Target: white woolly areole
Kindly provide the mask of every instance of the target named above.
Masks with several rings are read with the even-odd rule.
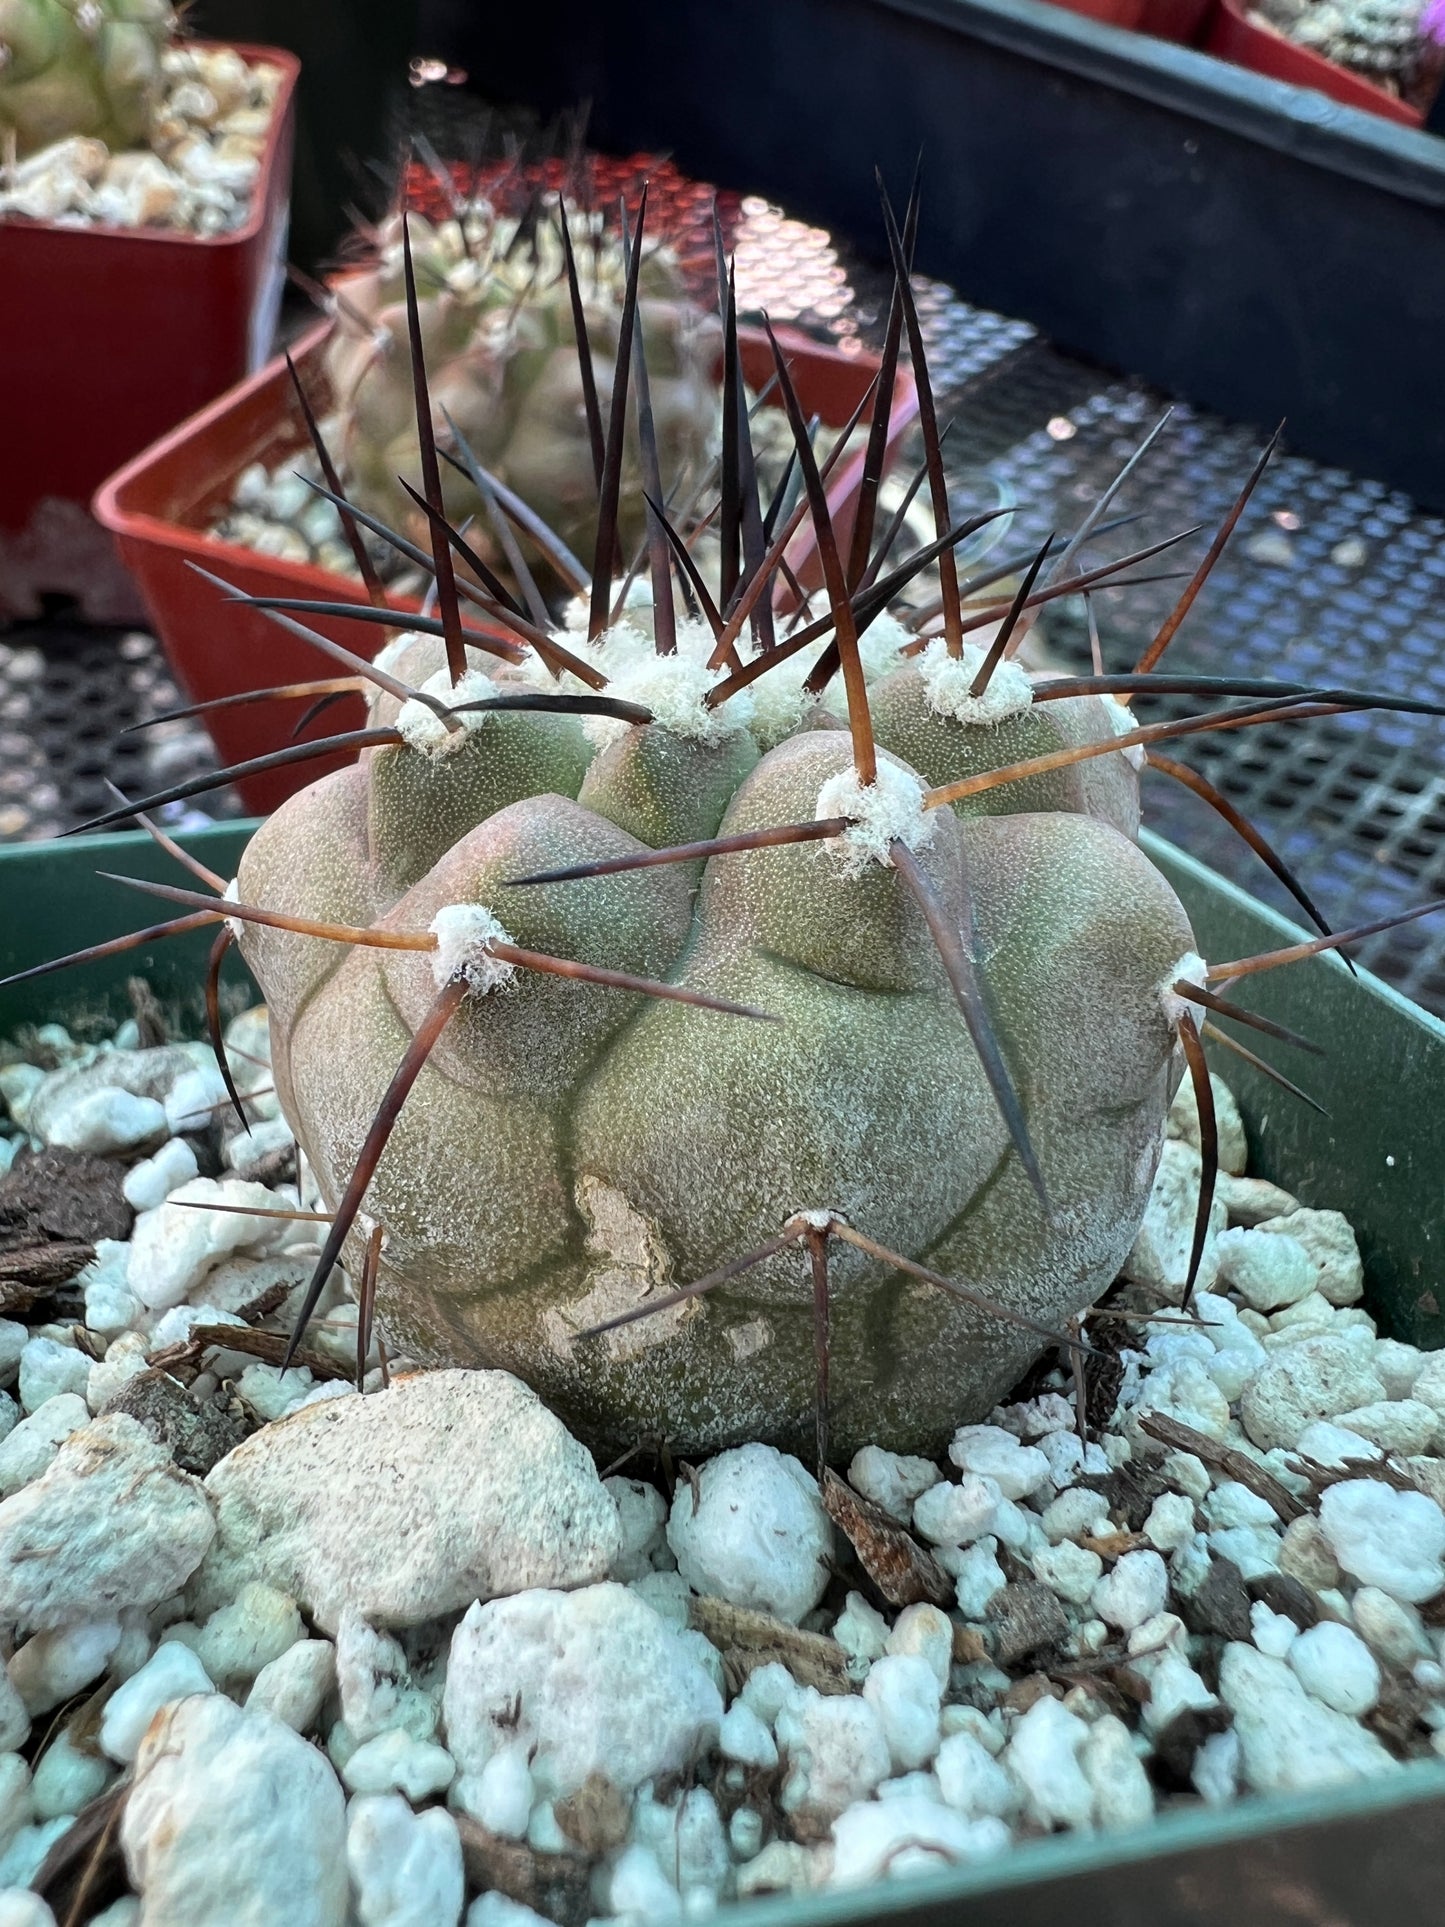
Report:
[[[395,723],[407,745],[435,759],[451,754],[485,723],[490,712],[473,710],[459,715],[455,720],[461,727],[451,729],[424,703],[412,698],[402,705]],[[447,670],[440,671],[422,685],[422,693],[439,699],[451,707],[486,699],[496,694],[496,685],[480,670],[470,669],[454,685]]]
[[[924,789],[912,772],[894,763],[879,760],[875,783],[862,787],[851,765],[826,781],[819,792],[814,817],[819,820],[841,816],[854,818],[852,826],[831,842],[842,858],[846,875],[859,875],[870,860],[891,868],[890,845],[899,840],[911,851],[929,843],[937,827],[933,813],[923,810]]]
[[[1107,716],[1116,734],[1123,736],[1131,733],[1139,726],[1138,720],[1126,705],[1113,695],[1106,693],[1101,698]],[[1120,752],[1136,771],[1142,771],[1146,764],[1147,757],[1145,748],[1142,744],[1134,743]]]
[[[489,946],[495,941],[512,942],[509,933],[490,911],[478,905],[452,904],[441,909],[428,927],[438,942],[431,962],[437,987],[442,987],[462,975],[471,991],[480,995],[510,984],[515,976],[517,966],[494,957]]]
[[[588,654],[608,678],[606,695],[648,707],[656,723],[676,736],[707,744],[718,743],[746,728],[753,715],[752,692],[742,691],[714,710],[706,707],[704,700],[710,690],[726,679],[727,670],[711,670],[706,662],[715,644],[712,632],[704,622],[683,620],[677,626],[677,649],[672,655],[658,656],[652,637],[630,623],[622,623],[600,636]],[[588,717],[583,725],[588,739],[600,748],[625,734],[630,725],[611,717]]]
[[[918,660],[929,707],[936,713],[965,724],[996,725],[1029,709],[1033,700],[1033,686],[1027,673],[1015,662],[1005,660],[996,664],[984,694],[976,698],[969,692],[987,657],[987,648],[964,640],[960,657],[950,656],[944,638],[934,638]]]
[[[404,631],[385,643],[373,659],[373,666],[389,674],[395,674],[402,659],[415,643],[430,639],[415,631]]]
[[[827,1230],[836,1222],[846,1222],[841,1213],[830,1209],[812,1208],[794,1212],[787,1222],[792,1223],[801,1222],[816,1230]]]
[[[1177,1029],[1181,1014],[1195,1015],[1197,1007],[1189,1000],[1180,996],[1173,987],[1176,983],[1182,981],[1202,986],[1207,982],[1208,964],[1197,952],[1190,952],[1183,955],[1160,986],[1160,997],[1170,1026]]]
[[[901,666],[903,649],[917,639],[898,619],[884,612],[873,620],[858,638],[859,654],[866,681],[870,684],[883,678]]]
[[[224,920],[235,942],[240,942],[245,933],[245,921],[237,917],[228,917]],[[240,900],[238,878],[233,878],[227,884],[223,894],[224,900],[237,904]]]

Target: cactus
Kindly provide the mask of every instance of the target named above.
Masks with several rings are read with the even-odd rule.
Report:
[[[1289,38],[1350,71],[1390,88],[1396,94],[1408,95],[1416,82],[1427,52],[1427,36],[1422,0],[1269,0],[1260,10],[1262,17]]]
[[[162,93],[161,55],[175,23],[169,0],[0,0],[0,137],[13,131],[21,157],[72,135],[97,136],[114,150],[143,144]]]
[[[607,410],[622,307],[624,258],[615,239],[594,220],[577,214],[580,304],[590,345],[595,406],[580,361],[563,232],[568,217],[512,219],[475,199],[437,225],[412,216],[409,225],[437,434],[451,417],[486,470],[523,499],[570,549],[589,554],[597,537],[596,418]],[[373,265],[344,281],[326,367],[341,422],[339,455],[353,500],[389,525],[425,537],[425,524],[400,478],[416,482],[420,455],[413,405],[400,216],[377,232]],[[717,435],[716,322],[688,299],[674,255],[657,248],[642,266],[641,312],[648,336],[657,440],[664,489],[698,473]],[[505,566],[473,477],[451,469],[444,478],[443,503],[453,522],[475,519],[478,545],[494,566]],[[643,513],[635,436],[624,467],[619,522],[625,542],[640,533]]]
[[[1154,642],[1132,674],[1036,679],[1013,658],[1035,611],[1052,598],[1127,572],[1167,542],[1075,576],[1072,559],[1098,528],[1112,488],[1055,558],[1050,537],[1007,605],[965,619],[952,550],[978,523],[949,528],[937,425],[901,238],[889,218],[896,286],[857,525],[844,557],[785,361],[776,359],[804,493],[793,512],[757,500],[727,296],[720,582],[709,588],[662,509],[648,509],[648,596],[617,594],[614,528],[602,514],[583,630],[542,632],[497,592],[466,587],[451,562],[463,540],[430,502],[438,616],[414,620],[373,662],[321,641],[352,673],[266,695],[371,690],[366,728],[261,760],[289,764],[350,742],[360,759],[291,799],[254,837],[227,892],[140,884],[218,928],[209,989],[234,933],[269,1003],[275,1085],[328,1206],[329,1229],[295,1337],[341,1258],[358,1284],[362,1351],[374,1312],[391,1344],[417,1360],[510,1367],[603,1450],[659,1435],[688,1452],[749,1438],[812,1446],[820,1465],[867,1442],[931,1451],[956,1423],[983,1415],[1045,1344],[1081,1359],[1077,1320],[1110,1285],[1144,1214],[1174,1088],[1187,1068],[1199,1107],[1203,1170],[1186,1304],[1208,1231],[1217,1145],[1201,1032],[1220,1017],[1298,1043],[1220,989],[1264,967],[1342,945],[1274,852],[1205,781],[1156,752],[1171,737],[1339,709],[1428,704],[1281,682],[1161,676],[1156,665],[1237,523],[1271,452],[1267,448]],[[1279,955],[1206,966],[1175,894],[1138,845],[1138,768],[1147,757],[1216,804],[1290,887],[1324,934]],[[895,362],[907,334],[939,539],[897,565],[872,521]],[[629,380],[637,398],[639,462],[654,475],[638,220],[627,280],[600,499],[616,504]],[[780,556],[805,514],[813,518],[829,607],[783,628],[768,613]],[[939,633],[914,636],[886,613],[900,585],[937,557],[943,594]],[[1182,691],[1249,700],[1175,721],[1135,725],[1127,702]],[[425,368],[417,366],[421,467],[438,493]],[[464,625],[459,598],[487,606],[498,628]],[[386,607],[322,606],[396,628]],[[141,806],[197,792],[195,780]]]

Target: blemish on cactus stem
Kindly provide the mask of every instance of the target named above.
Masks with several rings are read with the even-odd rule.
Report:
[[[513,984],[517,966],[496,957],[491,947],[495,942],[511,943],[511,935],[491,912],[479,905],[455,904],[443,907],[428,927],[437,942],[431,966],[439,988],[461,976],[471,991],[479,995]]]

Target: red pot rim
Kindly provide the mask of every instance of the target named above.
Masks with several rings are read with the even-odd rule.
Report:
[[[1242,0],[1219,0],[1204,49],[1250,70],[1298,86],[1312,88],[1345,106],[1354,107],[1417,129],[1423,126],[1424,115],[1381,87],[1291,39],[1273,27],[1249,17]]]
[[[287,50],[254,43],[199,39],[179,44],[200,48],[228,48],[252,63],[263,62],[281,69],[282,77],[273,104],[272,115],[246,220],[238,227],[217,235],[203,235],[146,227],[78,226],[66,223],[24,219],[0,220],[0,245],[8,228],[15,231],[61,234],[94,243],[140,242],[154,246],[177,246],[219,249],[247,244],[259,234],[268,216],[272,175],[301,68],[300,59]]]
[[[274,383],[286,360],[280,355],[154,442],[104,482],[92,501],[92,514],[109,532],[161,542],[220,569],[228,557],[255,566],[258,552],[181,521],[168,519],[128,505],[127,495],[144,481],[150,469],[193,441],[202,441],[211,427],[252,394]],[[318,590],[333,599],[365,600],[360,583],[308,563],[267,556],[262,558],[268,571],[318,600]],[[877,355],[850,353],[780,323],[773,329],[781,346],[852,367],[877,363]],[[889,439],[894,448],[918,418],[917,388],[905,363],[898,369]],[[290,353],[299,368],[325,343],[335,323],[329,318],[320,321],[292,344]],[[854,470],[860,468],[866,454],[862,450],[841,464],[827,485],[830,500],[847,492]],[[421,606],[415,599],[396,597],[393,606],[415,610]]]

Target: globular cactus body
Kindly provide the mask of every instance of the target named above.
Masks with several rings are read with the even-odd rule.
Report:
[[[0,131],[13,130],[21,156],[73,135],[100,137],[113,149],[132,147],[144,141],[162,90],[161,56],[175,20],[169,0],[0,0]]]
[[[557,228],[540,222],[533,235],[518,237],[517,224],[479,206],[466,215],[467,246],[457,220],[437,226],[409,216],[419,296],[419,314],[436,431],[444,436],[448,414],[485,468],[515,493],[577,554],[591,555],[597,526],[597,489],[570,293]],[[328,373],[341,422],[339,451],[351,498],[369,512],[427,542],[426,525],[398,478],[420,481],[399,227],[392,222],[378,239],[376,265],[343,283],[342,320],[327,351]],[[673,257],[659,249],[642,264],[640,315],[645,332],[663,488],[697,472],[716,435],[718,389],[713,366],[719,339],[717,320],[688,301]],[[578,235],[586,323],[602,420],[607,419],[622,314],[625,259],[615,237]],[[449,468],[444,479],[444,504],[454,525],[475,517],[474,541],[486,552],[492,544],[482,502],[468,477]],[[634,430],[624,475],[619,527],[628,546],[641,531],[643,506]]]
[[[492,714],[450,756],[388,746],[294,798],[254,838],[239,874],[241,901],[305,916],[418,931],[452,904],[485,905],[521,946],[667,980],[761,1007],[780,1021],[761,1024],[527,974],[462,1006],[408,1099],[367,1194],[365,1217],[386,1227],[377,1306],[388,1340],[414,1358],[512,1368],[605,1450],[661,1433],[685,1451],[761,1437],[796,1446],[812,1436],[815,1318],[805,1258],[794,1245],[719,1290],[595,1339],[578,1334],[764,1244],[799,1210],[836,1211],[881,1244],[1051,1326],[1095,1301],[1130,1248],[1150,1190],[1178,1062],[1165,990],[1194,944],[1182,907],[1136,843],[1136,775],[1122,751],[928,814],[914,854],[975,956],[1049,1194],[1045,1212],[1014,1149],[920,910],[895,870],[834,839],[601,878],[511,888],[517,877],[665,844],[815,818],[827,783],[848,780],[854,750],[838,719],[815,705],[762,754],[741,705],[710,739],[659,723],[625,729],[536,714]],[[355,949],[248,923],[242,945],[270,1005],[277,1088],[329,1201],[338,1198],[395,1066],[438,991],[431,955]],[[931,1450],[959,1420],[981,1415],[1015,1380],[1041,1340],[841,1242],[831,1254],[831,1434],[838,1453],[870,1441]],[[934,706],[939,679],[902,662],[871,688],[883,772],[937,781],[1114,732],[1106,701],[1091,696],[1019,708],[1001,721],[964,722]],[[389,663],[415,687],[440,665],[440,644],[420,638]]]

